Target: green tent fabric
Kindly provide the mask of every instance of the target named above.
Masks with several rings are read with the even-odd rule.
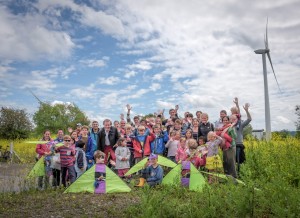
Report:
[[[190,177],[190,182],[189,189],[193,191],[197,191],[201,192],[205,186],[206,185],[206,181],[202,174],[196,169],[192,163],[191,162]]]
[[[50,142],[48,141],[27,141],[24,143],[33,144],[44,144]],[[59,147],[63,145],[63,143],[61,142],[54,145],[57,147]]]
[[[126,192],[130,192],[131,190],[123,180],[113,172],[110,168],[106,167],[106,176],[107,180],[106,187],[106,193]]]
[[[83,174],[73,183],[63,192],[66,193],[74,193],[83,192],[94,193],[95,187],[94,189],[95,175],[95,165],[93,165],[90,169]],[[125,182],[116,175],[112,170],[107,167],[106,168],[106,193],[126,192],[130,192],[131,190],[125,183]]]
[[[207,183],[206,183],[205,179],[200,172],[196,169],[192,163],[190,163],[190,173],[189,190],[200,192],[201,192]],[[162,182],[162,184],[171,185],[180,185],[181,183],[181,178],[182,164],[179,164],[171,170],[164,178]]]
[[[172,185],[175,184],[180,184],[181,173],[182,169],[182,164],[179,164],[171,170],[163,179],[162,184]]]
[[[44,144],[50,141],[27,141],[24,143],[33,144]]]
[[[83,192],[94,193],[95,170],[95,165],[94,165],[83,174],[73,183],[63,192],[65,193],[72,193]]]
[[[31,178],[35,177],[44,176],[45,174],[44,156],[42,156],[36,163],[32,169],[27,176],[27,178]]]
[[[130,175],[139,171],[140,170],[144,169],[144,165],[145,165],[148,159],[148,157],[145,157],[145,158],[133,166],[125,175],[126,176]],[[177,164],[170,160],[162,156],[158,155],[158,164],[164,166],[172,168],[176,167]]]
[[[203,171],[200,172],[210,175],[212,175],[225,180],[229,180],[230,178],[234,181],[240,184],[244,185],[246,184],[242,181],[238,179],[234,178],[230,176],[228,176],[224,174],[215,173],[211,173]]]

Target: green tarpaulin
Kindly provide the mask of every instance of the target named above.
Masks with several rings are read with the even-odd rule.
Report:
[[[148,157],[145,157],[145,158],[133,166],[125,175],[126,176],[130,175],[139,171],[140,170],[144,169],[144,167],[148,159]],[[172,168],[176,167],[177,164],[170,160],[162,156],[158,155],[158,164],[164,166]]]
[[[42,156],[36,163],[32,169],[27,176],[27,178],[31,178],[35,177],[44,176],[45,174],[44,156]]]
[[[72,184],[63,192],[66,193],[72,193],[85,192],[94,193],[95,187],[94,189],[95,175],[95,165],[94,165],[87,171],[82,175]],[[106,169],[106,193],[126,192],[130,192],[131,190],[123,180],[121,179],[113,172],[107,166]]]

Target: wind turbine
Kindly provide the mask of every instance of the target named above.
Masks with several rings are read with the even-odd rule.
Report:
[[[265,46],[265,48],[264,49],[260,49],[253,51],[257,54],[261,54],[262,56],[263,70],[264,82],[264,86],[265,106],[265,112],[266,132],[266,139],[268,142],[271,138],[271,128],[270,109],[269,101],[268,84],[267,77],[266,58],[266,54],[267,54],[273,73],[279,89],[280,91],[280,89],[274,70],[270,55],[270,50],[268,44],[268,34],[267,30],[268,24],[268,20],[267,18],[266,30],[266,34],[264,38]]]

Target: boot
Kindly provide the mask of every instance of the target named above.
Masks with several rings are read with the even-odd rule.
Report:
[[[143,187],[145,183],[146,180],[144,178],[140,178],[139,183],[140,184],[134,186],[138,187]]]

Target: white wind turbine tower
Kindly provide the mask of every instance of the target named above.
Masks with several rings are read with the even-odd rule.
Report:
[[[266,132],[266,139],[268,142],[271,138],[271,128],[270,109],[269,101],[268,84],[267,77],[266,58],[266,53],[270,62],[273,73],[279,89],[280,90],[279,86],[274,70],[271,59],[270,54],[270,50],[268,44],[268,35],[267,31],[268,23],[268,18],[267,20],[266,29],[266,33],[264,41],[265,41],[265,47],[264,49],[260,49],[253,51],[257,54],[261,54],[262,56],[263,67],[264,85],[265,106],[265,112]]]

